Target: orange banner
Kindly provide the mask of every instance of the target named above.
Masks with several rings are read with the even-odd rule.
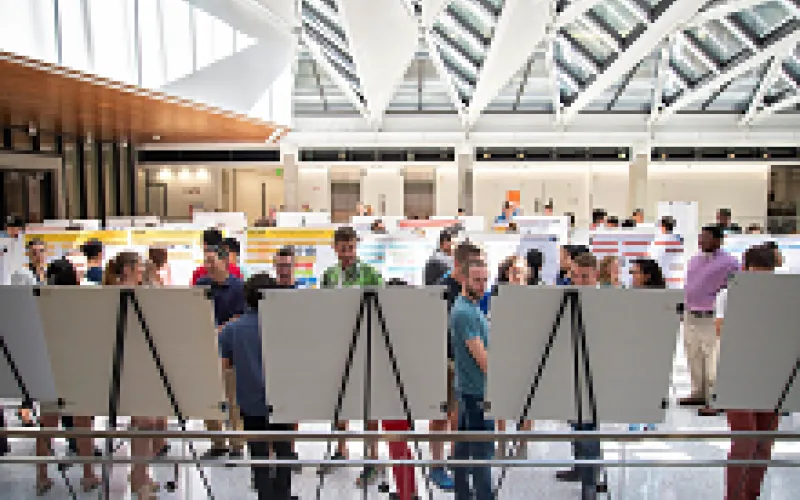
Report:
[[[411,229],[416,228],[446,228],[458,224],[460,221],[456,219],[446,220],[411,220],[406,219],[398,221],[398,228],[407,228]]]

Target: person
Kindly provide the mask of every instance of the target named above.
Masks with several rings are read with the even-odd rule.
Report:
[[[450,327],[454,356],[457,388],[459,393],[458,424],[458,431],[493,431],[493,422],[485,418],[484,405],[488,359],[489,335],[488,321],[477,305],[484,293],[488,279],[488,272],[485,262],[478,260],[469,260],[461,263],[462,289],[452,308],[450,319]],[[456,468],[454,475],[455,491],[455,500],[488,500],[493,498],[491,471],[489,467],[483,466]],[[474,459],[479,460],[487,460],[492,457],[494,445],[490,442],[459,441],[455,445],[454,458],[458,460]],[[472,487],[470,487],[470,475],[472,480]]]
[[[718,225],[722,227],[723,231],[730,234],[741,234],[742,230],[740,226],[732,221],[732,212],[730,208],[720,208],[717,212],[716,217]]]
[[[666,289],[666,281],[660,267],[655,260],[647,258],[636,258],[631,263],[630,272],[632,279],[632,288]],[[656,430],[656,424],[629,424],[629,430],[633,431],[650,430]]]
[[[90,282],[98,285],[102,283],[103,275],[103,245],[100,241],[93,239],[86,242],[81,246],[81,250],[87,259],[87,270],[85,278]]]
[[[215,250],[219,248],[223,245],[223,234],[217,229],[211,228],[206,230],[205,230],[202,237],[204,250],[205,249],[211,248]],[[191,286],[195,286],[200,278],[208,275],[208,269],[204,266],[200,266],[194,270],[191,280]],[[241,270],[234,264],[228,267],[229,273],[235,277],[241,279],[242,277]]]
[[[610,228],[619,228],[620,222],[619,223],[619,218],[615,216],[611,216],[607,218],[605,227]]]
[[[515,215],[513,206],[511,201],[507,201],[503,203],[501,214],[496,217],[494,223],[498,225],[501,225],[510,223]]]
[[[638,226],[638,224],[643,224],[644,222],[644,210],[641,208],[636,208],[633,212],[631,217],[635,222]]]
[[[746,234],[763,234],[763,230],[761,226],[757,223],[753,223],[748,226],[746,230]]]
[[[638,225],[637,224],[635,220],[631,218],[627,219],[626,219],[621,223],[620,227],[624,229],[630,228],[634,228]]]
[[[443,277],[439,284],[445,285],[445,294],[447,305],[448,319],[452,311],[452,307],[456,300],[461,294],[464,276],[461,271],[464,263],[481,258],[481,249],[467,240],[459,244],[453,252],[453,264],[452,271]],[[458,402],[456,397],[454,356],[449,321],[446,333],[447,341],[447,420],[435,420],[430,422],[430,432],[440,432],[458,428]],[[432,466],[428,477],[443,491],[453,491],[455,487],[453,479],[443,466]],[[437,441],[430,444],[432,459],[441,461],[444,457],[444,442]],[[450,451],[455,452],[455,443],[451,443]]]
[[[100,283],[92,282],[86,278],[89,269],[88,260],[85,255],[81,250],[70,250],[65,254],[65,258],[73,265],[78,279],[79,285],[84,286],[92,286],[97,285]]]
[[[554,214],[554,205],[550,202],[544,206],[544,210],[543,215],[546,216],[553,216]]]
[[[586,253],[590,253],[589,248],[583,245],[563,245],[560,250],[560,270],[556,281],[556,285],[561,286],[569,285],[573,284],[572,280],[573,260],[578,256]]]
[[[766,466],[755,465],[751,466],[726,466],[726,500],[757,500],[761,495],[761,486],[767,470]],[[726,415],[731,432],[760,432],[777,431],[779,424],[779,418],[775,411],[731,410],[727,410]],[[732,438],[728,460],[770,460],[772,451],[772,439]],[[774,250],[765,244],[750,248],[744,253],[744,272],[773,273],[776,267]],[[721,289],[716,299],[716,327],[717,335],[721,335],[724,323],[724,317],[727,304],[727,289]]]
[[[243,286],[243,293],[246,299],[246,308],[240,316],[226,323],[219,332],[218,339],[219,351],[225,371],[232,370],[235,375],[235,403],[240,411],[245,430],[249,432],[258,431],[286,432],[292,430],[292,425],[273,422],[270,417],[270,412],[267,400],[262,355],[262,347],[258,307],[262,291],[280,287],[274,279],[266,274],[255,274]],[[292,485],[291,468],[287,466],[274,466],[270,467],[256,466],[253,471],[254,483],[259,500],[289,500],[295,498],[291,495]],[[287,440],[270,442],[254,440],[248,442],[252,459],[270,459],[270,447],[278,459],[292,459],[291,441]]]
[[[452,272],[453,266],[453,232],[448,228],[442,230],[439,235],[439,244],[438,248],[427,261],[423,270],[423,281],[426,286],[439,285],[446,275]]]
[[[25,220],[18,216],[8,216],[5,221],[4,230],[0,234],[0,238],[7,238],[16,239],[24,232],[25,226]]]
[[[64,257],[51,263],[48,267],[46,273],[46,284],[57,286],[75,286],[79,285],[78,277],[72,264]],[[43,496],[52,488],[54,483],[47,475],[47,464],[36,464],[36,496]],[[93,465],[86,462],[83,466],[83,476],[80,482],[83,492],[89,492],[97,488],[101,481],[94,473]],[[75,452],[82,457],[91,457],[95,454],[91,438],[86,437],[73,440]],[[75,428],[87,430],[92,429],[92,422],[90,417],[71,417],[63,416],[62,420],[65,428]],[[50,438],[36,438],[36,456],[46,456],[50,454],[52,447]],[[42,428],[54,428],[58,426],[58,415],[54,414],[44,413],[40,417],[40,424]]]
[[[533,286],[543,285],[544,282],[541,276],[544,263],[544,256],[542,252],[534,247],[528,250],[526,257],[526,261],[528,269],[528,285]]]
[[[592,223],[589,230],[594,230],[600,228],[604,226],[606,222],[607,212],[603,209],[594,209],[592,213]]]
[[[458,208],[457,213],[457,217],[461,217],[466,216],[466,210],[463,208]]]
[[[576,286],[597,287],[597,261],[594,255],[587,251],[576,255],[572,258],[571,283]],[[606,485],[597,485],[598,470],[597,466],[575,466],[574,468],[556,472],[556,480],[570,482],[581,482],[584,491],[606,492]],[[573,451],[576,460],[596,460],[601,458],[601,446],[599,441],[583,440],[573,441]],[[573,423],[572,428],[577,431],[596,431],[596,423],[591,422],[587,423]]]
[[[171,286],[174,284],[172,276],[171,269],[169,262],[169,253],[166,248],[152,247],[148,251],[149,264],[150,264],[148,271],[150,284],[157,286]]]
[[[204,256],[204,264],[207,274],[197,279],[196,286],[206,286],[210,287],[214,305],[214,315],[218,332],[227,323],[244,312],[245,306],[245,299],[243,283],[241,278],[234,276],[230,271],[227,250],[223,246],[216,247],[206,246]],[[225,438],[214,438],[211,447],[204,455],[205,459],[216,458],[229,454],[229,458],[243,458],[243,440],[232,438],[228,447]],[[225,395],[228,402],[229,421],[233,429],[239,430],[241,426],[241,420],[239,416],[239,410],[235,403],[235,374],[231,368],[223,368],[225,387]],[[204,423],[208,431],[222,431],[222,421],[209,420]]]
[[[612,255],[605,255],[602,259],[599,265],[598,274],[598,280],[601,287],[611,287],[616,288],[620,286],[619,274],[620,270],[619,265],[619,257]]]
[[[716,367],[718,348],[718,340],[715,332],[713,308],[716,296],[721,289],[727,286],[728,278],[740,268],[738,260],[721,249],[724,236],[724,228],[719,225],[706,225],[699,236],[700,253],[691,258],[688,264],[684,288],[685,315],[684,320],[684,345],[690,372],[692,390],[690,396],[680,400],[679,403],[684,406],[701,405],[700,415],[714,415],[717,413],[708,407],[709,400],[716,377]]]
[[[385,225],[381,219],[376,219],[371,225],[371,232],[375,234],[387,234],[388,232]]]
[[[235,238],[231,237],[229,238],[224,238],[221,246],[227,250],[228,254],[228,259],[227,259],[230,269],[239,269],[242,280],[246,280],[250,275],[250,270],[241,261],[241,247],[240,242]]]
[[[383,284],[382,277],[376,269],[357,258],[356,254],[358,238],[355,230],[347,225],[337,229],[334,234],[334,249],[339,263],[326,269],[322,277],[322,288],[376,287]],[[358,485],[362,486],[373,482],[378,479],[381,471],[373,466],[367,466],[362,471],[357,481]],[[340,439],[336,451],[330,460],[343,460],[348,456],[345,439]],[[369,455],[372,459],[377,459],[377,442],[372,441],[370,445]],[[367,423],[367,430],[378,431],[378,421],[371,421]],[[346,422],[335,422],[338,430],[347,430]],[[324,467],[321,472],[326,472]]]

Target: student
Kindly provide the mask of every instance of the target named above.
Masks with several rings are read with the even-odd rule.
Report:
[[[376,269],[357,258],[357,232],[351,227],[345,226],[337,229],[334,234],[334,250],[337,255],[338,263],[324,271],[322,278],[322,288],[376,287],[383,284],[382,277]],[[367,466],[362,471],[357,481],[358,486],[364,486],[373,482],[377,479],[381,471],[373,466]],[[345,439],[341,439],[331,460],[344,460],[348,456]],[[377,442],[370,442],[370,458],[376,459],[378,454]],[[368,431],[378,431],[378,421],[369,421],[366,426]],[[347,430],[346,422],[337,422],[336,425],[339,430]],[[326,472],[324,467],[321,472]]]
[[[720,208],[717,212],[716,217],[717,223],[722,229],[724,233],[729,234],[741,234],[742,230],[740,226],[732,221],[732,212],[730,208]]]
[[[211,248],[215,250],[223,246],[223,239],[222,233],[219,230],[211,228],[204,231],[202,239],[204,249]],[[194,270],[191,282],[191,286],[195,286],[199,278],[206,276],[209,272],[205,266],[200,266]],[[242,278],[241,269],[234,264],[228,266],[229,273],[235,277],[240,279]]]
[[[235,238],[224,238],[221,246],[225,248],[228,252],[228,259],[229,269],[239,269],[242,280],[246,280],[250,275],[250,271],[246,266],[241,263],[241,247],[239,241]]]
[[[498,225],[507,224],[511,222],[516,214],[512,202],[506,201],[503,205],[502,210],[500,215],[495,218],[495,224]]]
[[[219,334],[219,350],[224,369],[236,373],[235,402],[241,412],[241,416],[246,432],[263,431],[286,432],[293,429],[292,424],[282,424],[271,421],[269,408],[267,402],[263,367],[261,333],[259,324],[258,305],[263,290],[279,288],[275,280],[267,274],[256,274],[244,284],[243,291],[246,301],[246,310],[237,318],[230,321],[223,326]],[[291,466],[256,467],[253,472],[255,487],[259,500],[290,500],[294,498],[291,494],[292,485]],[[291,441],[287,440],[270,442],[255,440],[248,442],[252,459],[270,459],[270,447],[278,459],[292,459]]]
[[[156,286],[171,286],[174,284],[168,258],[169,254],[166,248],[151,247],[148,252],[149,261],[148,278],[149,283]]]
[[[28,264],[12,273],[10,280],[10,285],[27,286],[42,285],[46,283],[46,270],[45,266],[46,250],[46,245],[41,239],[30,239],[26,246],[26,255],[28,259]]]
[[[231,274],[227,251],[224,247],[215,247],[206,246],[205,251],[204,266],[207,274],[197,279],[196,286],[210,286],[214,304],[214,315],[218,331],[227,323],[244,312],[245,306],[245,300],[244,289],[242,279]],[[242,458],[243,440],[231,438],[229,449],[224,438],[217,438],[212,440],[212,447],[205,453],[204,458],[216,458],[229,454],[229,458]],[[226,397],[229,402],[229,420],[232,428],[237,430],[242,426],[238,408],[235,403],[235,375],[231,368],[223,369]],[[222,422],[214,420],[204,422],[208,431],[222,431]]]
[[[643,224],[644,222],[644,210],[640,208],[636,208],[633,212],[631,217],[636,224]]]
[[[46,276],[47,284],[57,286],[75,286],[79,285],[78,277],[72,264],[66,259],[61,258],[51,263],[47,270]],[[47,464],[37,464],[36,471],[36,496],[44,496],[53,486],[53,481],[47,476]],[[93,465],[88,463],[83,465],[83,476],[80,482],[82,491],[88,492],[97,488],[100,484],[100,479],[94,474]],[[62,418],[65,428],[74,428],[82,430],[92,430],[92,425],[91,417],[79,416],[69,417],[63,416]],[[75,450],[80,457],[90,457],[95,455],[91,438],[73,439]],[[36,438],[36,456],[48,456],[52,448],[51,438]],[[56,428],[58,424],[58,414],[41,414],[40,419],[41,428]]]
[[[6,218],[4,231],[0,231],[0,238],[7,238],[16,239],[24,232],[25,226],[25,220],[18,216],[9,216]]]
[[[450,328],[452,339],[458,394],[459,392],[458,431],[492,431],[494,426],[492,421],[486,419],[484,412],[484,403],[488,357],[489,334],[488,321],[477,305],[486,290],[488,278],[488,271],[485,263],[477,259],[460,263],[463,280],[462,292],[453,305],[450,318]],[[491,471],[490,466],[460,467],[455,468],[455,500],[488,500],[493,498]],[[455,445],[454,458],[458,460],[472,459],[487,460],[493,456],[494,447],[491,442],[458,441]],[[470,488],[470,475],[472,480],[472,488]]]
[[[607,218],[605,227],[610,228],[619,228],[620,223],[618,217],[614,216],[612,216]]]
[[[441,231],[439,235],[439,247],[431,256],[426,263],[423,272],[423,281],[426,286],[430,286],[440,284],[444,278],[452,272],[453,264],[453,233],[449,228]]]
[[[576,286],[597,287],[597,260],[591,253],[585,252],[574,256],[572,260],[571,278],[572,284]],[[556,480],[570,482],[581,482],[584,491],[606,492],[606,485],[598,485],[598,468],[594,466],[577,466],[571,469],[556,472]],[[599,441],[583,440],[577,440],[572,443],[575,460],[596,460],[601,458],[601,445]],[[596,423],[586,423],[582,424],[574,423],[572,429],[578,431],[596,431]]]
[[[98,285],[102,283],[103,275],[103,245],[100,241],[93,239],[88,241],[81,246],[82,253],[86,256],[87,262],[87,269],[85,277],[87,281]]]
[[[607,255],[600,261],[598,272],[598,280],[601,287],[611,287],[615,288],[620,287],[619,272],[620,274],[619,261],[619,257],[612,255]]]
[[[761,495],[761,487],[767,470],[766,466],[754,465],[752,466],[727,466],[726,471],[726,500],[757,500]],[[778,431],[779,419],[774,411],[726,410],[728,423],[732,432],[748,431],[759,432]],[[728,460],[770,460],[772,451],[772,439],[732,438]],[[748,249],[744,256],[744,272],[773,273],[776,267],[774,250],[767,245],[759,245]],[[716,335],[721,336],[727,303],[727,289],[722,289],[716,297]]]
[[[592,223],[589,230],[593,230],[601,228],[606,225],[606,220],[607,214],[604,209],[595,209],[592,213]]]
[[[544,263],[544,256],[542,252],[536,248],[528,249],[526,256],[526,261],[528,269],[528,285],[533,286],[543,285],[544,283],[541,277]]]
[[[553,216],[554,214],[554,207],[552,203],[552,202],[549,203],[544,206],[543,216]]]
[[[706,416],[714,415],[718,413],[708,407],[709,400],[716,377],[716,367],[718,348],[718,341],[714,326],[714,305],[717,294],[721,289],[726,287],[729,277],[740,269],[738,260],[721,249],[725,231],[721,225],[708,225],[702,229],[699,239],[700,253],[691,258],[688,264],[684,288],[685,298],[684,338],[685,350],[690,371],[692,391],[690,396],[679,401],[683,406],[702,405],[699,414]]]

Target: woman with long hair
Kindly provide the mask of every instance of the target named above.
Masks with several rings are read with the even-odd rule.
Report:
[[[598,281],[601,287],[611,287],[616,288],[620,286],[619,273],[619,257],[612,255],[606,255],[600,262],[598,266]]]
[[[145,283],[155,286],[169,286],[173,285],[172,277],[168,259],[168,251],[166,248],[154,247],[150,247],[148,254],[148,261],[146,265],[145,276]]]
[[[120,253],[109,262],[106,268],[103,279],[103,285],[112,286],[135,287],[141,285],[144,277],[144,265],[138,253],[130,251]],[[145,500],[155,499],[155,495],[160,489],[160,485],[152,480],[149,475],[149,465],[142,463],[132,464],[130,479],[132,493],[137,494],[139,500]],[[153,447],[153,439],[147,438],[131,438],[131,456],[139,458],[152,458],[155,454]],[[159,426],[157,418],[131,416],[131,428],[141,430],[153,430]]]
[[[46,273],[48,285],[61,286],[79,286],[78,276],[74,267],[65,257],[50,263]],[[47,493],[53,487],[53,481],[47,476],[47,464],[38,464],[36,475],[36,493],[38,497]],[[101,481],[94,473],[93,464],[83,464],[83,476],[80,481],[81,487],[84,492],[88,492],[98,487]],[[71,417],[63,416],[65,427],[91,430],[92,426],[91,417],[77,416]],[[94,450],[92,438],[76,438],[77,452],[80,457],[94,457]],[[53,445],[50,439],[36,437],[36,455],[41,456],[48,456]],[[42,414],[40,420],[41,428],[57,428],[59,416],[55,414]]]

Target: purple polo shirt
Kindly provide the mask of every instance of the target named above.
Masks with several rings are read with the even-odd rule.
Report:
[[[689,262],[684,286],[685,296],[685,307],[687,311],[713,311],[717,293],[726,285],[730,275],[740,270],[740,265],[737,259],[720,249],[710,255],[703,253],[694,256]]]

